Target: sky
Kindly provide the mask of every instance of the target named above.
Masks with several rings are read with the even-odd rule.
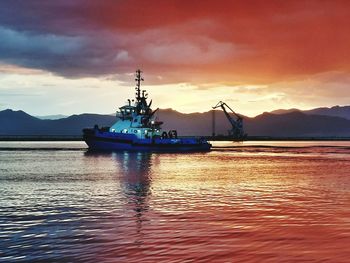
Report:
[[[85,112],[96,113],[113,113],[129,99],[134,96],[134,71],[139,68],[144,72],[144,84],[155,107],[171,108],[184,113],[209,111],[220,99],[228,103],[235,111],[248,116],[254,116],[266,111],[291,108],[308,109],[325,106],[350,105],[350,1],[324,0],[291,1],[253,0],[231,1],[215,0],[173,0],[161,1],[109,0],[13,1],[0,0],[0,110],[6,109],[23,110],[33,115],[76,114]]]

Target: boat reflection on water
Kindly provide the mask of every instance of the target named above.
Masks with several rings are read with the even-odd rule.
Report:
[[[119,169],[119,177],[121,184],[123,192],[127,198],[127,204],[133,208],[136,213],[137,224],[138,232],[139,232],[141,227],[141,223],[143,220],[143,213],[147,211],[149,207],[148,200],[151,194],[151,185],[152,179],[151,175],[152,157],[152,153],[142,152],[125,152],[121,153],[113,153],[112,155]]]
[[[106,153],[89,151],[84,155],[91,157],[112,160],[115,166],[115,174],[113,177],[116,181],[120,182],[121,193],[123,194],[123,201],[117,200],[115,201],[123,204],[124,216],[135,218],[136,233],[141,233],[142,222],[146,220],[144,215],[149,209],[149,201],[151,193],[152,173],[152,165],[156,157],[155,154],[148,152],[104,152]],[[134,213],[130,214],[131,210]]]

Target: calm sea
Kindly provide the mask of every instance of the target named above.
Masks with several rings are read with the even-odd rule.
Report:
[[[175,154],[139,153],[126,152],[98,154],[89,153],[83,142],[0,142],[0,262],[294,262],[350,262],[350,142],[247,142],[243,143],[215,142],[213,151],[206,153]]]

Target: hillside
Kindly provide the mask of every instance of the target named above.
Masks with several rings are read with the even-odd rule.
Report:
[[[326,116],[339,117],[344,118],[350,120],[350,106],[336,106],[329,108],[325,107],[317,108],[303,111],[298,109],[292,108],[294,109],[283,109],[275,110],[269,113],[276,114],[284,114],[294,112],[301,112],[310,115],[321,115]]]
[[[297,137],[345,137],[350,136],[350,120],[344,118],[328,116],[307,114],[300,111],[291,111],[291,112],[276,114],[268,113],[264,113],[253,118],[245,117],[244,122],[246,132],[251,136]],[[70,135],[74,136],[81,135],[83,128],[92,127],[96,124],[100,126],[110,126],[115,122],[116,118],[110,115],[88,114],[73,115],[65,118],[54,120],[42,120],[34,117],[22,111],[5,110],[0,112],[0,135],[4,136],[8,135]],[[188,136],[188,135],[207,136],[212,134],[212,112],[184,114],[171,109],[159,110],[158,119],[164,121],[163,130],[177,129],[179,135]],[[226,135],[230,126],[224,114],[220,111],[216,111],[216,134]]]
[[[115,117],[106,115],[90,114],[73,115],[65,118],[54,120],[45,120],[39,119],[21,111],[5,110],[0,112],[0,123],[3,123],[0,127],[0,135],[80,135],[83,128],[92,126],[96,123],[102,126],[110,126],[115,121]]]

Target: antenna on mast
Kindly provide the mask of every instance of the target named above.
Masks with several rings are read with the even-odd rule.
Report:
[[[137,70],[136,71],[136,75],[135,73],[136,79],[135,77],[136,85],[136,89],[135,87],[136,93],[136,99],[139,100],[141,99],[141,91],[140,89],[141,81],[145,81],[144,80],[141,76],[142,71],[139,69]]]

